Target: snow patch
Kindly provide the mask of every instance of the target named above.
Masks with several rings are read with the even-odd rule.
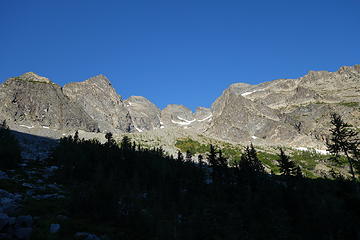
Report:
[[[256,92],[263,91],[265,90],[260,89],[262,90],[256,90],[248,92],[242,93],[241,96],[246,96]]]
[[[211,113],[210,115],[203,119],[199,120],[196,120],[200,122],[210,119],[211,118],[212,118],[213,115]]]
[[[42,126],[42,128],[49,129],[49,127],[47,126]]]
[[[161,129],[166,128],[164,126],[160,126]]]
[[[182,121],[182,122],[171,120],[172,122],[173,123],[184,126],[184,125],[188,125],[194,122],[195,120],[196,122],[196,119],[190,120],[185,119],[181,117],[177,116],[178,119]]]
[[[19,126],[28,128],[29,129],[34,128],[34,126],[29,126],[23,125],[19,125]]]
[[[190,120],[185,119],[181,117],[177,116],[177,118],[188,123],[192,123],[192,122],[196,121],[196,119]]]
[[[309,149],[305,147],[299,147],[294,149],[297,149],[295,150],[304,151],[309,151]]]
[[[191,123],[189,122],[180,122],[172,120],[171,121],[171,122],[179,125],[188,125]]]
[[[135,126],[134,126],[137,131],[139,132],[143,132],[143,130]]]
[[[306,151],[314,151],[319,154],[324,155],[330,154],[331,153],[326,150],[316,149],[309,149],[305,147],[299,147],[294,149],[297,149],[295,150]]]
[[[316,152],[322,155],[326,155],[331,153],[330,152],[326,150],[315,149]]]
[[[256,139],[259,137],[253,136],[250,137],[255,140]]]

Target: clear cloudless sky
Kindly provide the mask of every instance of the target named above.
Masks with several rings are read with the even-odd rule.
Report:
[[[171,103],[182,104],[194,110],[198,106],[209,106],[231,83],[240,82],[255,84],[280,78],[297,78],[305,74],[310,70],[321,70],[336,71],[340,66],[360,64],[360,0],[354,0],[223,0],[168,0],[164,1],[150,0],[109,1],[105,0],[0,0],[0,83],[10,77],[31,71],[49,78],[56,83],[62,85],[74,81],[82,81],[90,77],[101,73],[108,77],[119,94],[126,98],[132,95],[145,96],[161,108]]]

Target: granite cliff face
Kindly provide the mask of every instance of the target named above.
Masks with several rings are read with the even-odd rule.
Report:
[[[132,96],[124,101],[125,106],[128,110],[131,117],[132,123],[136,131],[141,132],[161,128],[161,123],[160,116],[161,112],[159,108],[154,104],[147,99],[141,96]]]
[[[84,110],[93,119],[98,122],[100,132],[105,132],[109,131],[114,132],[130,132],[134,130],[134,126],[129,111],[122,100],[120,95],[118,95],[108,79],[104,75],[99,75],[82,82],[77,82],[66,84],[63,88],[64,94],[73,101],[78,103]]]
[[[79,130],[101,132],[126,133],[147,132],[161,135],[159,131],[164,131],[168,135],[182,133],[200,134],[205,136],[237,143],[247,144],[251,142],[260,145],[274,145],[324,147],[324,139],[328,133],[330,114],[334,112],[341,114],[346,121],[358,128],[360,127],[360,64],[349,67],[341,67],[337,72],[317,71],[311,71],[303,77],[296,79],[280,79],[256,85],[241,83],[232,84],[212,105],[210,109],[200,107],[194,112],[182,105],[171,104],[162,110],[158,108],[146,98],[139,96],[133,96],[125,100],[118,95],[108,79],[104,75],[99,75],[82,82],[76,82],[67,84],[62,88],[45,77],[41,77],[33,73],[27,73],[15,78],[10,78],[0,86],[0,121],[5,119],[10,123],[28,128],[51,128],[61,130]]]
[[[8,122],[17,124],[27,128],[32,128],[36,127],[61,129],[76,128],[88,131],[96,131],[98,127],[96,122],[77,104],[64,95],[60,86],[43,77],[38,76],[34,73],[30,72],[17,77],[8,79],[7,81],[0,85],[0,120],[6,119]]]
[[[227,140],[244,142],[249,141],[268,144],[299,145],[314,145],[323,144],[324,139],[328,133],[329,125],[329,117],[331,113],[336,112],[342,115],[346,121],[357,127],[360,127],[360,64],[350,67],[341,67],[337,72],[317,71],[311,71],[303,77],[296,79],[281,79],[263,83],[258,85],[252,85],[241,83],[231,85],[215,102],[212,106],[214,118],[207,133]]]

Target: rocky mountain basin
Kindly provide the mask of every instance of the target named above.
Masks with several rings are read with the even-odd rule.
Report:
[[[124,100],[113,88],[109,79],[102,75],[95,76],[84,81],[70,83],[62,87],[43,77],[31,72],[17,77],[10,78],[0,85],[0,120],[6,120],[9,125],[16,130],[42,136],[47,136],[58,138],[78,130],[82,130],[92,137],[96,133],[103,133],[110,132],[121,135],[128,133],[136,137],[138,133],[148,132],[147,136],[160,131],[164,131],[176,138],[180,136],[179,132],[184,132],[193,135],[201,135],[230,143],[247,144],[252,141],[255,145],[268,146],[310,147],[324,150],[324,140],[328,134],[330,114],[336,112],[342,115],[346,121],[359,129],[360,123],[360,65],[341,67],[337,72],[317,71],[311,71],[303,77],[296,79],[280,79],[256,85],[241,83],[234,83],[219,96],[210,108],[200,107],[194,112],[182,105],[172,104],[161,110],[154,104],[144,97],[140,96],[133,96]]]

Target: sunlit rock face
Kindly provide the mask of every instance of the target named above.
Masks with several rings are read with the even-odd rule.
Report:
[[[160,116],[161,112],[159,108],[154,104],[147,99],[141,96],[132,96],[124,101],[125,105],[129,112],[132,120],[133,125],[136,131],[141,132],[161,128],[161,121]]]
[[[17,77],[11,78],[0,85],[0,119],[29,128],[40,127],[49,127],[57,129],[82,129],[88,131],[97,131],[97,123],[75,102],[64,95],[60,86],[52,82],[46,78],[30,72]]]
[[[347,122],[359,128],[360,124],[360,64],[349,67],[341,67],[337,72],[317,71],[311,71],[303,77],[296,79],[280,79],[256,85],[237,83],[230,86],[212,105],[213,120],[207,134],[232,141],[250,142],[260,142],[271,145],[315,145],[323,143],[328,133],[331,112],[336,112],[342,115]]]
[[[120,95],[118,95],[108,79],[104,75],[99,75],[82,82],[75,82],[67,84],[63,87],[63,91],[66,96],[73,101],[78,103],[88,115],[92,117],[98,124],[101,132],[130,132],[134,130],[134,128],[129,111],[122,100]]]
[[[329,133],[330,121],[330,114],[336,112],[356,128],[360,128],[360,65],[341,67],[337,72],[317,71],[311,71],[304,76],[297,79],[280,79],[256,85],[241,83],[234,83],[219,96],[210,108],[198,107],[194,113],[183,105],[171,104],[161,110],[146,98],[139,96],[132,96],[125,100],[118,95],[108,79],[104,75],[99,75],[82,82],[75,82],[67,84],[62,88],[48,79],[31,72],[9,79],[0,85],[0,120],[6,119],[10,123],[29,129],[37,128],[48,129],[76,130],[81,129],[88,132],[139,133],[148,132],[152,136],[175,135],[188,133],[193,136],[199,135],[237,143],[247,144],[251,142],[258,145],[282,145],[300,147],[304,146],[318,148],[324,145],[324,140]]]

